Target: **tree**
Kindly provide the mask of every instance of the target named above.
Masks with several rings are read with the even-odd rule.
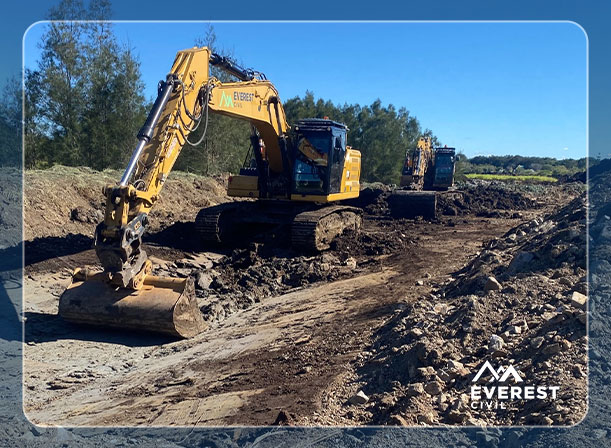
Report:
[[[58,163],[68,165],[87,165],[98,169],[123,166],[136,142],[136,132],[145,119],[144,98],[138,63],[129,48],[120,48],[112,31],[112,25],[105,20],[110,16],[110,3],[106,0],[91,1],[87,10],[81,0],[62,0],[59,5],[50,10],[49,18],[55,20],[48,25],[40,44],[42,52],[38,67],[25,73],[25,153],[26,167],[43,167]],[[97,22],[78,21],[83,18],[97,20]]]

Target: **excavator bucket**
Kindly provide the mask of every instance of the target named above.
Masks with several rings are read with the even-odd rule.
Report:
[[[65,320],[79,324],[140,330],[166,334],[181,338],[190,338],[203,331],[206,327],[194,296],[194,284],[191,278],[181,279],[149,275],[145,277],[141,289],[135,290],[120,288],[109,283],[107,275],[101,272],[93,273],[86,271],[76,270],[72,283],[62,295],[59,302],[59,315]]]
[[[388,202],[392,216],[396,218],[414,218],[421,215],[425,218],[436,218],[436,209],[437,197],[434,191],[397,190],[390,194]]]

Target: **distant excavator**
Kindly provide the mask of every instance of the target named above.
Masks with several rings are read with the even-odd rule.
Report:
[[[104,270],[76,269],[73,282],[60,298],[59,314],[68,321],[95,325],[146,330],[189,338],[202,331],[205,326],[194,296],[194,280],[151,276],[153,265],[143,248],[142,237],[149,221],[149,212],[158,200],[163,186],[184,144],[198,145],[189,141],[189,135],[203,123],[205,136],[209,112],[247,121],[251,124],[251,157],[239,174],[229,178],[228,192],[230,196],[256,199],[256,201],[236,201],[200,210],[194,226],[206,242],[227,242],[245,232],[281,226],[288,228],[292,245],[299,250],[312,252],[326,249],[337,236],[347,230],[358,230],[361,224],[361,210],[337,202],[359,196],[361,152],[347,146],[347,126],[326,118],[301,120],[291,129],[286,121],[285,113],[276,88],[262,73],[241,67],[229,59],[214,53],[205,47],[179,51],[167,79],[159,83],[158,96],[138,136],[138,143],[120,181],[105,188],[106,208],[104,220],[95,231],[95,251]],[[210,66],[217,66],[239,80],[234,82],[222,82],[209,74]]]
[[[389,205],[393,216],[409,218],[420,216],[431,218],[436,217],[437,191],[446,191],[454,185],[455,163],[456,159],[455,149],[447,146],[434,148],[430,137],[419,137],[415,150],[407,150],[400,180],[400,188],[394,190],[389,197]]]

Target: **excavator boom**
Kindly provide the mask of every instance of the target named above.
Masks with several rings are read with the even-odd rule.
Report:
[[[138,143],[118,184],[105,187],[106,207],[104,221],[97,226],[95,234],[95,251],[104,270],[95,272],[80,268],[75,271],[72,284],[60,297],[59,314],[67,320],[79,323],[157,331],[181,337],[190,337],[202,331],[205,326],[194,296],[193,280],[156,277],[151,274],[153,267],[141,243],[149,220],[148,214],[157,201],[166,180],[185,144],[198,145],[188,138],[203,122],[204,136],[209,112],[248,121],[252,127],[251,141],[256,161],[256,176],[241,176],[230,188],[230,192],[246,191],[261,199],[292,199],[293,169],[295,153],[284,111],[275,87],[262,73],[243,68],[226,58],[213,53],[205,47],[179,51],[167,78],[159,82],[158,95],[144,124],[137,135]],[[345,125],[325,126],[327,141],[323,151],[331,154],[331,138],[335,139],[334,166],[309,176],[317,180],[319,187],[325,186],[326,196],[298,195],[297,200],[325,202],[358,195],[358,177],[360,170],[360,153],[345,146]],[[324,212],[312,215],[317,219],[336,223],[334,232],[320,231],[315,220],[311,231],[320,235],[306,243],[316,249],[326,247],[332,237],[343,229],[337,222],[350,221],[350,211],[337,206]],[[237,78],[236,82],[223,82],[210,75],[210,66],[216,66]],[[311,224],[303,215],[301,220],[304,228]],[[240,182],[247,185],[246,190],[239,190]],[[331,172],[340,179],[328,180]]]
[[[137,135],[138,143],[119,182],[105,187],[106,205],[104,220],[95,230],[95,250],[104,271],[93,272],[87,269],[76,269],[72,283],[60,298],[59,313],[66,320],[82,324],[152,331],[179,337],[191,337],[203,330],[205,325],[194,296],[193,280],[151,276],[152,264],[142,246],[142,238],[148,223],[148,214],[158,199],[164,183],[189,135],[203,114],[203,93],[210,79],[208,74],[211,55],[207,47],[180,51],[167,77],[159,83],[158,96],[144,124]]]

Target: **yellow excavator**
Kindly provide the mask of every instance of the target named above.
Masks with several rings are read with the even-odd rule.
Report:
[[[203,123],[205,136],[209,113],[216,113],[247,121],[251,124],[252,161],[228,181],[229,196],[253,198],[257,201],[236,201],[199,211],[195,225],[205,241],[224,242],[249,229],[281,225],[289,226],[293,246],[301,250],[314,251],[327,249],[333,239],[348,229],[357,230],[361,224],[360,209],[339,204],[341,200],[359,197],[360,152],[346,145],[347,126],[326,118],[301,120],[291,129],[286,121],[284,110],[274,85],[261,73],[241,67],[229,59],[212,52],[206,46],[179,51],[167,79],[159,83],[158,96],[138,136],[138,143],[119,183],[105,187],[106,207],[104,221],[96,227],[94,248],[104,270],[75,269],[72,283],[60,298],[59,313],[62,318],[76,323],[153,331],[180,337],[192,337],[204,329],[205,325],[194,295],[193,278],[181,279],[155,276],[151,274],[153,266],[142,246],[142,238],[149,220],[149,215],[176,160],[185,144],[198,145],[188,138]],[[210,75],[210,66],[218,67],[238,79],[234,82],[223,82]]]
[[[437,191],[448,191],[454,185],[455,161],[455,148],[443,147],[433,147],[431,137],[420,136],[415,149],[407,151],[400,179],[400,188],[394,190],[388,200],[392,215],[396,217],[409,218],[420,216],[433,219],[436,215]]]

